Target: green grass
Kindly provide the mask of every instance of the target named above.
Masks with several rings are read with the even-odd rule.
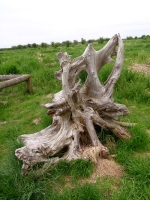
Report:
[[[33,94],[26,93],[26,84],[22,83],[2,90],[0,92],[0,149],[0,199],[5,200],[35,200],[33,199],[54,200],[58,199],[65,200],[81,200],[87,199],[91,200],[108,199],[116,200],[120,199],[124,200],[129,199],[135,200],[139,199],[146,200],[150,199],[150,154],[150,137],[147,132],[150,128],[150,78],[138,73],[129,70],[129,66],[136,64],[150,64],[150,50],[149,48],[150,38],[142,39],[124,40],[125,52],[124,66],[120,78],[115,86],[114,97],[116,102],[124,104],[129,108],[130,112],[129,116],[119,117],[122,121],[138,123],[137,125],[126,129],[133,135],[130,141],[121,141],[117,139],[109,133],[106,134],[99,130],[99,137],[105,143],[109,137],[116,143],[115,147],[110,147],[110,152],[116,155],[115,160],[124,167],[124,172],[123,177],[117,179],[109,177],[99,178],[93,183],[85,183],[81,184],[81,180],[88,178],[94,169],[93,163],[80,160],[70,162],[72,163],[61,162],[42,176],[38,178],[32,170],[27,177],[23,177],[21,173],[21,167],[22,163],[14,156],[14,150],[20,146],[16,142],[17,137],[22,134],[33,133],[39,131],[52,123],[52,118],[46,115],[46,110],[42,105],[48,103],[52,98],[47,94],[54,94],[61,90],[61,83],[54,77],[54,72],[60,69],[56,54],[58,51],[67,52],[75,58],[83,53],[87,44],[70,45],[68,48],[63,46],[43,48],[0,51],[0,74],[16,74],[20,73],[23,74],[28,73],[32,76]],[[106,80],[114,64],[108,64],[99,72],[99,78],[103,84]],[[94,42],[93,46],[97,50],[103,47],[106,42],[102,44]],[[87,74],[83,72],[79,76],[84,83]],[[35,119],[40,119],[38,124],[33,123]],[[66,186],[69,181],[69,187]]]

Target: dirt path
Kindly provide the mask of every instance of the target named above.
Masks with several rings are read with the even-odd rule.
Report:
[[[143,73],[148,76],[150,75],[150,64],[146,65],[147,64],[135,64],[129,67],[129,69],[130,69],[140,73]]]

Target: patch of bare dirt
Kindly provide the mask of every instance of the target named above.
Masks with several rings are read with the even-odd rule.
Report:
[[[99,159],[96,166],[96,170],[93,174],[92,176],[95,177],[111,176],[114,177],[121,177],[123,173],[123,167],[117,163],[112,159]]]
[[[109,156],[108,159],[101,158],[99,152],[101,148],[99,147],[85,147],[83,154],[84,159],[91,159],[93,162],[95,166],[94,165],[94,170],[91,176],[87,178],[85,178],[78,180],[78,181],[79,184],[83,184],[88,182],[89,183],[96,183],[97,179],[99,178],[103,178],[107,177],[107,179],[112,178],[117,181],[118,179],[122,177],[124,172],[124,168],[119,164],[115,162],[113,158],[116,155]],[[66,178],[65,176],[65,187],[73,188],[74,187],[71,182],[71,176],[67,176]]]
[[[148,157],[146,156],[150,156],[150,152],[146,152],[142,153],[136,152],[136,156],[138,156],[139,158],[139,156],[143,158]]]
[[[100,158],[97,163],[95,167],[95,170],[91,176],[91,177],[85,180],[82,180],[82,182],[86,182],[95,183],[97,178],[102,177],[112,177],[117,178],[122,177],[123,173],[123,167],[117,163],[112,159],[104,159]]]
[[[0,122],[0,125],[6,124],[8,122],[4,121],[2,122]]]
[[[88,178],[86,178],[78,180],[78,184],[91,183],[95,184],[98,178],[103,178],[107,177],[108,179],[113,177],[116,183],[116,185],[113,184],[112,186],[114,190],[117,190],[117,183],[120,179],[117,178],[121,178],[123,175],[123,167],[121,166],[113,160],[111,158],[110,160],[106,159],[102,159],[100,158],[97,163],[95,167],[95,169],[92,175]],[[65,179],[65,185],[64,183],[65,188],[68,188],[73,189],[74,187],[74,186],[71,181],[72,176],[66,176]],[[60,185],[59,190],[60,193],[61,191],[62,193],[63,189]]]
[[[117,163],[112,159],[105,159],[99,158],[99,159],[95,167],[95,169],[93,173],[89,178],[81,179],[77,182],[79,182],[79,184],[83,184],[88,182],[89,183],[96,183],[97,179],[100,178],[105,178],[105,177],[109,178],[113,177],[116,181],[123,176],[123,167]],[[74,188],[70,180],[71,180],[71,176],[66,176],[65,179],[65,187],[70,188]],[[60,192],[62,189],[63,188],[60,188]]]
[[[53,94],[51,93],[46,96],[48,98],[52,98],[53,96]]]
[[[42,61],[41,53],[38,52],[37,55],[38,60],[41,61]]]
[[[32,122],[37,125],[38,125],[41,120],[41,118],[36,118],[38,119],[34,119]]]
[[[150,152],[145,152],[144,155],[146,156],[150,156]]]
[[[45,107],[45,103],[40,103],[40,106]]]
[[[150,130],[147,130],[147,132],[149,135],[150,137]]]
[[[148,76],[150,75],[150,64],[146,65],[147,64],[135,64],[131,66],[130,65],[130,69],[140,73],[143,73]]]
[[[115,156],[110,156],[106,159],[102,158],[99,153],[101,148],[99,147],[86,147],[84,150],[83,155],[82,155],[84,158],[91,159],[93,162],[95,166],[95,167],[94,171],[90,177],[85,179],[81,179],[79,182],[82,184],[86,182],[92,183],[96,183],[96,181],[98,178],[105,177],[113,177],[114,179],[119,178],[123,176],[123,167],[114,161],[113,157]],[[69,183],[69,181],[67,181],[67,186]]]
[[[6,105],[8,101],[0,101],[1,104]]]

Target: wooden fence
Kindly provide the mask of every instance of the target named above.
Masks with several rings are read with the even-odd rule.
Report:
[[[32,90],[31,77],[29,74],[19,74],[21,75],[17,74],[19,75],[0,75],[0,81],[3,81],[1,82],[0,83],[0,89],[1,89],[12,86],[13,85],[26,81],[27,89],[28,92],[31,93],[32,93]]]

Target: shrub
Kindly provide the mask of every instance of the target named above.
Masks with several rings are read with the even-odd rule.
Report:
[[[103,44],[103,42],[106,40],[102,37],[101,36],[98,40],[98,43]]]
[[[42,49],[43,48],[47,48],[48,46],[48,44],[43,42],[41,44]]]
[[[81,43],[84,44],[86,43],[86,40],[83,38],[81,38]]]
[[[75,40],[72,42],[76,45],[79,43],[77,42],[79,41]]]

